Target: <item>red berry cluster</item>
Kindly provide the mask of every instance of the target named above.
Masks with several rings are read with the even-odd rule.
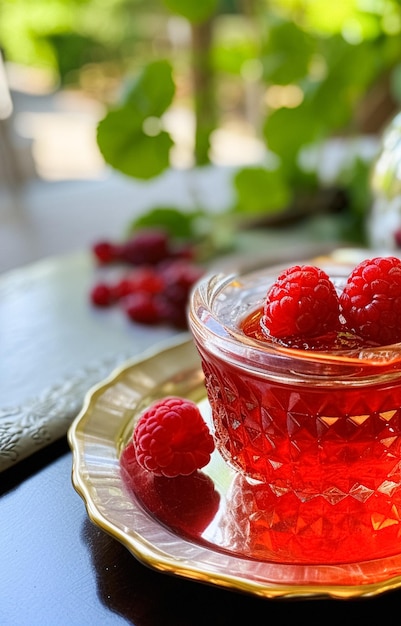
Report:
[[[137,461],[141,467],[159,476],[172,477],[183,475],[189,475],[207,465],[214,450],[214,439],[210,433],[197,405],[190,400],[179,397],[171,396],[155,402],[142,414],[133,432],[133,440]]]
[[[203,268],[194,262],[192,246],[175,247],[167,232],[153,229],[139,231],[128,240],[122,243],[115,243],[104,241],[95,244],[92,251],[99,265],[121,264],[130,268],[112,282],[100,281],[93,286],[90,292],[90,300],[96,307],[108,307],[118,304],[130,320],[144,324],[153,325],[165,323],[177,328],[187,328],[186,308],[191,288],[204,272]]]
[[[286,339],[292,337],[317,337],[330,332],[336,333],[340,332],[351,333],[366,341],[378,345],[386,345],[401,341],[401,259],[392,256],[367,259],[356,266],[349,276],[343,290],[338,294],[328,275],[321,269],[310,265],[294,266],[281,273],[267,294],[263,311],[262,326],[273,338]]]

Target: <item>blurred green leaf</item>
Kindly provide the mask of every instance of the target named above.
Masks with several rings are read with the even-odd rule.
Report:
[[[245,63],[249,61],[255,61],[258,57],[257,48],[254,41],[243,41],[241,42],[229,42],[221,43],[217,42],[213,50],[213,65],[217,71],[240,76]]]
[[[54,49],[57,61],[58,70],[60,77],[62,83],[67,83],[70,76],[77,72],[86,64],[98,62],[99,63],[106,61],[110,55],[110,50],[97,41],[89,37],[77,33],[69,32],[57,33],[47,36]]]
[[[324,36],[336,33],[341,33],[346,27],[349,32],[353,30],[360,35],[369,36],[377,23],[377,16],[386,12],[390,12],[390,6],[395,0],[386,0],[382,2],[365,3],[366,9],[362,8],[365,4],[357,0],[337,0],[333,2],[321,2],[314,0],[270,0],[270,6],[274,6],[284,13],[288,19],[297,19],[302,20],[302,24],[311,31],[316,32]]]
[[[125,96],[125,104],[130,105],[136,109],[138,115],[142,115],[143,119],[152,116],[160,117],[167,109],[170,105],[173,99],[175,91],[175,84],[172,75],[172,67],[169,61],[163,60],[159,60],[154,62],[147,64],[132,82]]]
[[[371,187],[369,183],[371,175],[371,163],[362,159],[357,157],[340,172],[339,179],[339,183],[346,191],[348,199],[347,211],[342,214],[340,221],[341,235],[347,239],[358,244],[367,245],[366,216],[367,207],[371,207],[373,202]]]
[[[172,13],[180,15],[184,17],[192,23],[200,23],[211,17],[215,12],[218,4],[218,0],[162,0],[163,3]]]
[[[319,116],[311,116],[310,107],[304,102],[297,107],[293,108],[279,108],[269,114],[266,119],[263,131],[266,142],[269,149],[280,157],[283,168],[288,169],[294,166],[298,154],[301,147],[313,143],[318,137],[323,124]]]
[[[158,227],[163,228],[170,234],[177,238],[186,240],[191,239],[195,239],[197,236],[196,222],[199,218],[199,212],[183,212],[174,207],[166,206],[167,207],[159,206],[152,209],[147,213],[139,217],[132,222],[130,226],[130,230],[153,227]]]
[[[322,47],[327,68],[324,79],[314,84],[312,82],[306,96],[310,119],[318,117],[328,131],[332,132],[348,123],[351,118],[356,105],[377,73],[380,57],[379,50],[374,45],[364,42],[357,45],[348,44],[341,36],[336,35],[322,42]]]
[[[236,75],[243,75],[244,64],[250,61],[254,63],[259,62],[260,54],[260,42],[255,36],[255,30],[251,22],[243,19],[239,18],[231,19],[223,19],[216,24],[214,28],[214,37],[213,46],[211,52],[214,68],[219,72]]]
[[[237,193],[238,199],[235,208],[236,212],[252,214],[275,212],[286,208],[291,199],[291,192],[286,182],[283,178],[280,170],[268,170],[261,167],[244,168],[237,173],[234,179],[234,183]]]
[[[298,81],[307,75],[311,57],[315,47],[314,39],[298,27],[295,22],[287,21],[277,21],[270,24],[267,34],[267,39],[262,51],[262,62],[264,70],[264,77],[267,82],[284,85]]]
[[[395,69],[392,76],[391,85],[392,93],[393,95],[400,104],[401,102],[401,64],[399,64]]]
[[[114,168],[129,176],[142,179],[148,179],[158,175],[169,167],[169,155],[173,142],[169,134],[162,130],[161,116],[171,103],[174,93],[174,86],[170,64],[164,61],[158,61],[145,67],[131,87],[126,96],[124,104],[120,107],[109,111],[99,123],[97,129],[97,142],[101,153],[106,162]]]
[[[190,242],[197,261],[203,262],[213,258],[218,254],[223,254],[233,249],[234,241],[233,221],[228,214],[211,214],[208,210],[199,209],[194,211],[180,210],[174,207],[166,206],[158,206],[132,221],[128,230],[128,234],[143,228],[162,228],[168,232],[173,239]]]
[[[131,107],[127,106],[116,111],[109,112],[99,124],[97,131],[97,140],[99,148],[105,161],[114,168],[126,175],[141,179],[148,179],[158,175],[169,167],[169,153],[173,143],[169,135],[163,131],[156,136],[149,136],[144,133],[140,124],[141,120],[136,117]]]
[[[320,41],[320,52],[325,62],[320,79],[305,76],[305,80],[301,82],[304,92],[304,98],[300,105],[292,108],[282,107],[268,113],[263,130],[264,137],[268,148],[280,158],[282,167],[286,172],[286,176],[293,182],[298,176],[300,150],[316,142],[327,140],[338,129],[344,129],[351,124],[356,106],[372,81],[378,70],[377,65],[380,61],[380,55],[374,44],[365,42],[355,45],[349,44],[339,34]]]

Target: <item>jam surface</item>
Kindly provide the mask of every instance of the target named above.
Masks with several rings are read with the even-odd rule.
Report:
[[[296,336],[278,340],[270,336],[268,332],[263,326],[263,310],[259,309],[248,315],[242,323],[241,329],[244,334],[254,339],[265,342],[269,341],[285,347],[303,350],[310,350],[326,352],[355,351],[368,348],[373,348],[379,346],[375,342],[367,340],[341,327],[337,330],[328,332],[328,333],[314,337],[298,337]]]

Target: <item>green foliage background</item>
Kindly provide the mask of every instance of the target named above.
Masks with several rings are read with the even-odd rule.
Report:
[[[307,0],[224,0],[4,0],[0,5],[0,42],[8,58],[20,63],[50,67],[63,85],[79,80],[79,75],[89,66],[97,65],[110,73],[125,85],[120,98],[107,102],[108,111],[98,128],[98,144],[105,161],[112,167],[128,176],[144,180],[158,176],[170,166],[170,152],[175,142],[165,128],[163,117],[179,96],[179,82],[184,76],[193,89],[186,101],[196,114],[195,168],[210,162],[210,137],[219,126],[230,102],[221,85],[229,85],[239,91],[256,86],[260,91],[260,116],[255,134],[266,145],[266,159],[252,166],[241,167],[233,173],[234,202],[227,209],[227,223],[240,225],[261,217],[280,214],[303,205],[302,199],[319,192],[322,184],[315,168],[305,168],[303,156],[307,150],[316,149],[333,136],[354,137],[360,133],[359,114],[371,91],[385,78],[396,107],[401,98],[401,2],[397,0],[374,0],[363,4],[354,0],[321,1]],[[345,162],[335,184],[347,194],[346,210],[338,221],[343,235],[354,241],[364,242],[363,224],[369,202],[369,163],[355,159]],[[173,207],[157,207],[145,218],[149,223],[165,221],[169,228],[183,231],[199,223],[199,215],[207,216],[207,207],[198,206],[185,217]],[[191,35],[191,45],[178,51],[166,43],[166,29],[171,16],[184,21]],[[266,104],[265,94],[271,86],[291,89],[300,97],[295,103],[281,102],[272,107]],[[225,228],[220,216],[220,227]]]

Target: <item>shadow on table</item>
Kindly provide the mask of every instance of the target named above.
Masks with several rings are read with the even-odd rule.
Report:
[[[96,572],[99,596],[105,608],[118,614],[136,626],[230,626],[249,623],[266,623],[274,617],[278,618],[280,624],[300,623],[304,620],[325,620],[328,609],[332,619],[341,619],[343,623],[371,623],[372,611],[382,610],[387,614],[401,603],[401,591],[395,591],[371,598],[352,600],[308,599],[267,599],[228,590],[154,571],[141,563],[119,542],[86,520],[82,532],[84,542],[88,545]]]

